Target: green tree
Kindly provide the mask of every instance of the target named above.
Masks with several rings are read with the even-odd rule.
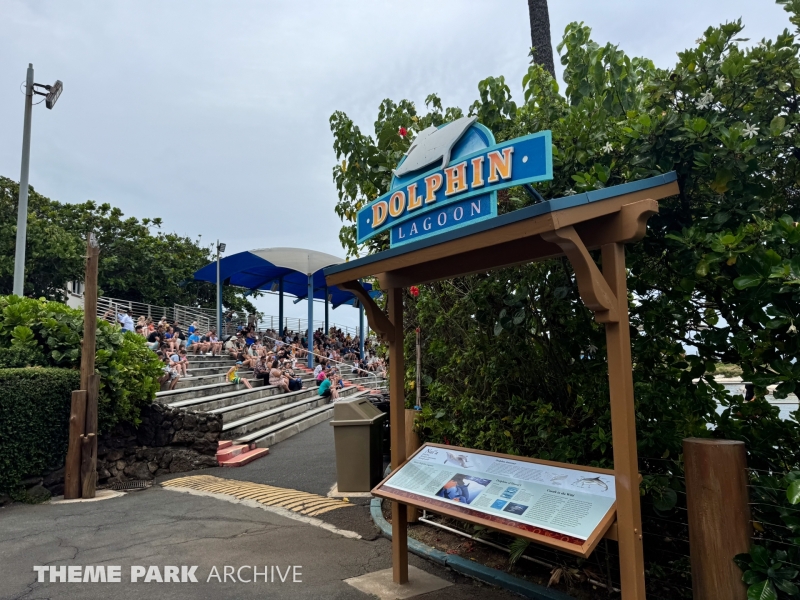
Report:
[[[126,217],[119,208],[90,201],[77,204],[62,204],[44,197],[31,188],[29,199],[25,295],[59,299],[68,282],[84,278],[85,237],[89,231],[95,232],[101,248],[98,281],[102,295],[161,306],[182,305],[212,307],[216,305],[216,289],[214,285],[193,280],[194,272],[213,260],[210,247],[188,237],[163,232],[161,219]],[[10,293],[12,288],[18,194],[19,184],[0,176],[0,293]],[[224,289],[223,302],[226,308],[255,312],[254,306],[244,297],[242,290],[228,287]]]
[[[786,30],[772,40],[744,46],[741,21],[708,28],[694,47],[680,52],[672,69],[658,69],[649,59],[629,57],[618,46],[596,44],[584,23],[568,24],[559,47],[566,86],[563,97],[554,79],[539,65],[532,65],[523,79],[524,103],[515,104],[503,77],[490,77],[478,83],[479,99],[468,108],[500,141],[548,128],[553,133],[554,179],[536,185],[543,198],[558,198],[676,170],[681,194],[660,202],[660,213],[649,221],[647,238],[627,248],[637,421],[645,513],[667,515],[680,499],[681,441],[685,436],[717,436],[746,440],[750,467],[789,473],[800,465],[800,429],[796,413],[787,421],[764,398],[768,386],[778,384],[775,397],[784,397],[800,383],[800,344],[796,322],[800,317],[800,161],[800,116],[800,50],[795,33]],[[580,302],[572,270],[564,259],[422,286],[418,301],[408,298],[410,328],[421,327],[425,343],[423,433],[427,439],[587,465],[612,465],[604,334]],[[443,109],[435,96],[428,96],[428,112],[420,115],[412,103],[383,101],[373,136],[363,134],[341,111],[331,117],[335,151],[341,163],[333,169],[339,196],[337,211],[344,222],[340,237],[349,256],[386,249],[388,239],[380,235],[359,249],[353,236],[355,211],[388,190],[390,171],[420,128],[461,113],[457,108]],[[715,364],[736,364],[756,386],[756,401],[746,404],[714,381]],[[515,210],[534,202],[520,188],[499,195],[499,212]],[[795,26],[800,26],[800,0],[781,0]],[[404,139],[395,134],[401,125],[413,131]],[[763,535],[783,539],[774,529]]]

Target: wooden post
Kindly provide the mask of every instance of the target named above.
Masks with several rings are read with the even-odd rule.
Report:
[[[406,458],[405,431],[404,367],[403,344],[404,340],[403,329],[403,300],[401,288],[392,287],[388,291],[388,311],[394,334],[389,342],[391,446],[391,465],[393,470],[398,468]],[[406,505],[392,501],[392,535],[393,579],[395,583],[404,584],[408,582],[407,514]]]
[[[414,409],[405,409],[405,447],[407,456],[413,454],[421,445],[418,433],[415,429],[415,421],[421,412]],[[418,522],[420,510],[416,507],[406,506],[407,516],[407,521],[410,523]]]
[[[693,591],[694,600],[714,600],[718,598],[729,600],[747,600],[747,589],[740,570],[732,560],[736,554],[749,552],[751,538],[750,514],[748,500],[745,444],[741,441],[689,438],[683,440]]]
[[[99,375],[93,372],[89,377],[86,393],[86,405],[84,434],[81,438],[81,498],[95,498],[96,486],[98,408]]]
[[[605,323],[606,330],[615,481],[616,487],[617,519],[622,600],[645,600],[645,582],[639,484],[638,459],[628,309],[627,280],[623,243],[613,243],[602,246],[602,259],[603,275],[613,295],[618,321]]]
[[[80,475],[81,465],[81,439],[84,433],[86,402],[86,390],[74,390],[72,394],[71,410],[69,422],[69,443],[65,466],[65,476],[64,499],[77,499],[81,497],[81,479]]]
[[[85,275],[84,302],[84,336],[82,342],[81,367],[81,389],[88,390],[89,376],[95,372],[95,357],[97,314],[98,262],[99,250],[94,234],[89,234],[87,241],[87,257]]]

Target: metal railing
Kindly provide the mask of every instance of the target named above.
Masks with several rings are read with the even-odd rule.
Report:
[[[387,380],[385,377],[380,377],[378,373],[357,367],[352,363],[332,359],[304,349],[301,350],[305,353],[309,353],[314,356],[320,358],[325,358],[328,363],[334,363],[338,366],[341,365],[340,369],[342,377],[344,378],[343,367],[351,370],[355,369],[357,375],[374,380],[369,383],[383,383]],[[264,335],[263,338],[268,339],[274,342],[279,342],[280,340]]]
[[[107,297],[98,297],[98,318],[105,318],[111,322],[115,321],[114,315],[123,307],[135,322],[141,316],[152,318],[156,322],[164,317],[171,323],[177,321],[182,325],[184,330],[192,323],[196,321],[201,331],[216,328],[216,311],[212,309],[179,305],[175,304],[171,307],[163,307],[126,300]],[[230,335],[236,332],[238,327],[253,323],[259,331],[273,330],[278,331],[280,319],[277,315],[235,313],[235,316],[223,315],[222,335]],[[284,317],[282,326],[291,331],[301,333],[306,332],[308,320],[304,318]],[[358,327],[329,323],[330,326],[342,331],[347,335],[355,336],[359,334]],[[314,330],[325,328],[324,320],[314,320]],[[112,311],[112,316],[106,317],[108,311]]]
[[[130,317],[135,321],[140,317],[150,318],[157,322],[164,317],[171,323],[178,321],[184,328],[196,321],[201,330],[207,330],[212,327],[213,315],[209,317],[207,309],[177,305],[170,307],[161,307],[132,301],[106,297],[98,297],[97,304],[97,314],[99,318],[104,318],[111,322],[115,322],[115,316],[121,309],[125,309]]]

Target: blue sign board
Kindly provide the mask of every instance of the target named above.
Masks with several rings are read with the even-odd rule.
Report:
[[[552,144],[550,131],[544,131],[496,144],[491,132],[472,118],[466,117],[438,128],[430,128],[421,132],[396,170],[389,191],[359,211],[357,217],[357,242],[361,243],[388,229],[393,247],[497,216],[497,190],[552,179]]]

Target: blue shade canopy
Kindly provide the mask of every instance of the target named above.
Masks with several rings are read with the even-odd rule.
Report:
[[[332,255],[310,250],[291,248],[266,248],[242,252],[222,258],[220,262],[220,276],[225,285],[231,285],[253,290],[277,291],[279,281],[282,277],[284,293],[302,299],[308,297],[308,276],[313,275],[314,292],[313,298],[325,300],[325,279],[322,269],[326,267],[344,262],[344,260]],[[358,301],[351,292],[332,286],[327,288],[329,300],[334,308],[343,305],[358,306]],[[216,260],[196,271],[193,277],[197,280],[216,283]],[[380,297],[381,292],[372,290],[371,284],[363,284],[373,298]]]

